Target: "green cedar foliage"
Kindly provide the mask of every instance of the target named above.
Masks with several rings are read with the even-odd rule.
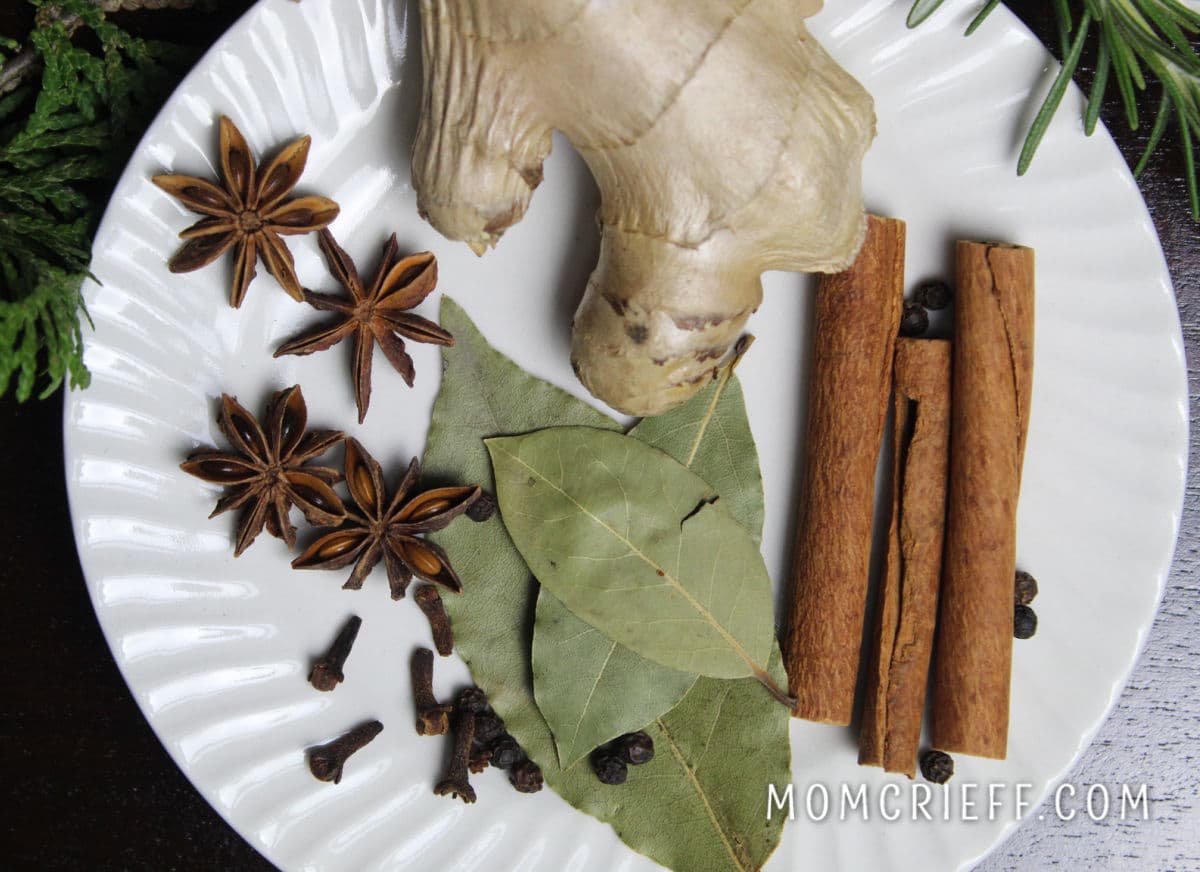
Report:
[[[68,378],[72,387],[87,385],[89,377],[82,359],[82,319],[87,319],[80,291],[89,264],[91,240],[102,206],[133,145],[181,73],[186,53],[163,43],[137,38],[116,25],[101,7],[86,0],[28,0],[36,11],[35,24],[24,46],[10,39],[0,45],[0,122],[0,397],[12,390],[21,402],[33,395],[49,396]],[[15,69],[33,72],[21,77]]]

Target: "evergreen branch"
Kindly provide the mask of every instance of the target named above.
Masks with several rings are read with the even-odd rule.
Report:
[[[134,142],[190,58],[187,50],[131,36],[106,17],[113,11],[190,6],[195,0],[28,0],[35,9],[35,26],[24,45],[3,44],[8,56],[0,67],[0,396],[11,390],[19,400],[52,394],[65,381],[73,387],[87,385],[88,374],[83,362],[81,317],[86,319],[80,290],[90,261],[91,241],[107,191],[123,167]]]

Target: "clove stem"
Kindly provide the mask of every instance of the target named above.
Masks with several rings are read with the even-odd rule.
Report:
[[[433,653],[430,649],[421,647],[414,652],[410,665],[414,700],[417,712],[416,727],[418,735],[442,735],[449,731],[449,716],[453,706],[439,703],[434,695],[432,687],[433,673]]]
[[[436,795],[450,795],[461,799],[468,804],[476,802],[476,794],[469,782],[470,755],[474,737],[475,714],[468,712],[458,712],[455,723],[453,751],[449,767],[442,781],[438,783],[434,790]]]
[[[414,599],[428,620],[430,625],[435,646],[440,656],[449,656],[453,651],[454,642],[450,622],[442,600],[438,591],[433,585],[422,585],[414,592]]]
[[[326,653],[315,662],[307,679],[315,689],[325,692],[331,691],[344,680],[343,668],[352,648],[362,622],[358,616],[352,616],[342,628]]]
[[[311,773],[319,780],[336,784],[340,782],[344,766],[349,757],[374,739],[384,729],[381,722],[374,720],[357,727],[329,743],[311,748],[308,753],[308,760]]]

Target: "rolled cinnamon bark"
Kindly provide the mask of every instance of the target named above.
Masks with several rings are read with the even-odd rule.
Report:
[[[850,723],[862,639],[871,546],[876,472],[891,384],[892,361],[902,308],[906,225],[900,220],[869,216],[867,237],[855,263],[847,272],[820,278],[815,301],[806,450],[790,588],[790,609],[784,635],[784,651],[790,691],[797,700],[795,716],[835,724]]]
[[[931,735],[935,749],[1001,759],[1006,755],[1013,632],[1016,514],[1031,398],[1034,324],[1034,252],[1026,247],[959,241],[957,251],[950,480],[945,557],[933,677]]]
[[[878,593],[860,734],[859,764],[882,766],[887,771],[915,776],[937,612],[945,527],[950,444],[951,352],[950,341],[900,338],[896,346],[894,373],[894,426],[892,480],[892,507],[886,564]]]

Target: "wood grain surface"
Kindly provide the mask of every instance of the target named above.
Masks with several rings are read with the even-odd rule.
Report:
[[[0,456],[7,460],[0,511],[4,546],[0,551],[0,654],[6,670],[0,744],[5,750],[6,811],[0,819],[0,868],[18,870],[255,870],[272,868],[203,801],[158,743],[126,688],[101,634],[76,560],[63,481],[60,401],[20,404],[0,399]],[[1196,427],[1200,406],[1200,235],[1189,217],[1178,147],[1170,140],[1141,181],[1175,280],[1189,364],[1191,459],[1181,533],[1166,595],[1144,652],[1114,712],[1068,778],[1073,784],[1148,782],[1152,804],[1151,820],[1058,821],[1051,808],[1042,808],[976,868],[981,872],[1016,870],[1200,870],[1200,611],[1200,444]],[[1013,0],[1008,4],[1052,47],[1058,40],[1046,0]],[[1103,113],[1125,155],[1137,159],[1147,130],[1129,134],[1114,103]],[[1150,117],[1157,93],[1144,98],[1143,114]]]

